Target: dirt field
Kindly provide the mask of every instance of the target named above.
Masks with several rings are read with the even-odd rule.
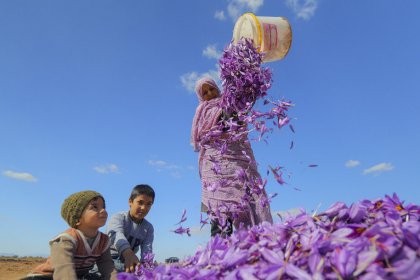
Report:
[[[31,270],[33,268],[39,264],[45,262],[46,258],[36,257],[0,257],[0,280],[13,280],[20,279],[28,274]]]

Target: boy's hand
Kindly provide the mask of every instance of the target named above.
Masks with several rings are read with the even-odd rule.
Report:
[[[134,272],[135,270],[136,265],[139,263],[139,260],[135,254],[131,249],[125,249],[122,254],[124,259],[125,269],[126,272]]]

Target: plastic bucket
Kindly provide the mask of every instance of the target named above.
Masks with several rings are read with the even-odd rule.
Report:
[[[255,47],[261,52],[265,53],[264,62],[279,60],[286,56],[290,48],[292,39],[292,35],[291,26],[285,17],[273,17],[257,16],[252,13],[246,13],[239,17],[235,24],[233,34],[233,41],[236,42],[242,38],[248,38],[252,39]]]

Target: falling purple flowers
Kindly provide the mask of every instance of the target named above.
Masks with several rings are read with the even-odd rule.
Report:
[[[209,217],[207,217],[204,219],[203,220],[203,215],[204,214],[200,213],[200,221],[201,227],[200,225],[200,230],[207,224],[209,224]]]
[[[177,234],[183,235],[181,234],[188,234],[186,235],[191,236],[190,229],[191,228],[186,227],[188,228],[185,228],[181,226],[179,227],[172,232],[175,232]]]
[[[186,221],[187,220],[186,213],[186,209],[184,209],[182,215],[181,219],[180,220],[176,225],[180,224]]]
[[[244,40],[234,44],[230,44],[225,50],[222,57],[219,62],[221,70],[221,75],[223,91],[222,98],[222,106],[228,114],[236,112],[244,112],[249,111],[254,104],[256,100],[267,95],[267,91],[271,86],[271,71],[267,68],[261,68],[262,59],[262,55],[256,51],[250,40]]]
[[[286,183],[285,182],[282,177],[283,173],[280,171],[281,167],[278,167],[274,168],[270,166],[270,170],[271,170],[274,176],[274,177],[278,183],[282,185]]]
[[[244,39],[235,44],[231,43],[225,50],[222,57],[219,62],[221,71],[222,88],[222,100],[220,105],[224,111],[229,115],[234,115],[229,120],[221,124],[221,131],[225,125],[231,129],[227,133],[231,135],[221,141],[235,141],[237,137],[241,137],[242,130],[249,128],[245,133],[254,131],[258,133],[258,137],[253,139],[259,141],[263,140],[267,142],[266,134],[274,131],[273,127],[269,125],[268,120],[273,120],[273,126],[280,129],[288,124],[293,133],[294,129],[290,123],[290,119],[287,112],[292,105],[291,101],[273,101],[269,99],[267,91],[271,88],[272,78],[272,74],[270,69],[261,66],[263,54],[259,53],[253,46],[252,40]],[[276,180],[281,185],[286,183],[282,178],[279,169],[275,170],[269,166]],[[269,105],[273,106],[263,111],[258,111],[254,109],[254,104],[261,98],[264,107]],[[248,124],[245,126],[230,126],[231,123],[242,123]],[[253,185],[252,178],[247,178],[251,185]]]
[[[180,225],[177,229],[173,230],[174,233],[179,234],[181,235],[186,234],[189,236],[191,236],[190,229],[189,227],[184,228],[181,224],[187,220],[186,211],[186,209],[184,209],[182,215],[181,219],[180,220],[176,225]]]
[[[229,127],[229,133],[233,142],[244,133],[255,131],[260,134],[256,140],[262,140],[268,133],[273,131],[273,127],[268,125],[268,120],[273,120],[273,125],[280,129],[291,121],[287,114],[288,109],[293,106],[291,102],[282,100],[280,101],[273,101],[269,99],[267,91],[271,88],[272,78],[272,74],[270,69],[261,66],[263,54],[259,53],[253,45],[252,41],[248,39],[244,39],[234,44],[232,43],[225,48],[223,55],[219,62],[221,72],[220,76],[222,81],[222,97],[220,105],[223,110],[229,118],[225,120],[221,126],[221,131],[225,127]],[[272,106],[264,111],[254,110],[254,105],[258,100],[262,100],[264,107],[270,105]],[[249,131],[243,131],[246,126],[239,124],[246,123],[249,127]],[[289,126],[293,131],[293,126]]]
[[[266,223],[247,229],[235,231],[231,237],[224,239],[217,236],[211,239],[206,246],[178,264],[166,265],[159,265],[153,270],[140,269],[129,277],[126,273],[118,275],[119,279],[139,280],[144,279],[290,279],[358,279],[366,280],[373,279],[419,279],[420,271],[420,205],[404,204],[395,194],[381,199],[360,201],[349,206],[341,202],[336,203],[322,213],[310,215],[303,211],[294,216],[288,217],[285,221],[271,225]]]
[[[203,147],[210,146],[222,155],[226,154],[230,144],[240,141],[252,134],[252,139],[267,142],[268,135],[276,129],[280,129],[287,125],[294,132],[287,112],[293,105],[290,101],[280,100],[276,101],[269,99],[267,91],[271,88],[272,74],[270,69],[261,66],[263,54],[259,53],[249,39],[243,39],[226,47],[219,62],[222,84],[222,93],[219,105],[223,112],[219,125],[206,133],[202,138]],[[216,191],[237,181],[244,188],[244,195],[241,199],[243,204],[234,209],[228,209],[231,216],[239,215],[234,211],[242,211],[240,207],[245,207],[249,201],[258,201],[262,207],[266,207],[270,200],[266,196],[264,190],[267,180],[255,175],[247,175],[246,170],[239,170],[236,178],[222,178],[204,185],[208,191]],[[211,169],[216,176],[222,173],[221,165],[210,157]],[[271,168],[275,181],[282,185],[286,183],[282,177],[282,171]],[[242,150],[243,159],[249,162],[250,166],[256,165],[255,159]],[[220,221],[225,218],[215,215]],[[262,106],[255,106],[260,101]]]

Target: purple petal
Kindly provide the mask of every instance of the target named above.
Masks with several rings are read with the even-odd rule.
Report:
[[[297,279],[302,280],[312,280],[312,278],[308,273],[301,269],[291,264],[286,264],[285,268],[286,274]]]
[[[182,215],[181,219],[176,225],[180,224],[187,220],[186,213],[186,209],[184,209]]]
[[[294,133],[295,133],[294,127],[291,125],[289,125],[290,130]]]
[[[332,259],[333,262],[340,273],[344,278],[351,276],[356,267],[356,255],[352,252],[348,251],[346,248],[342,248],[344,249],[334,251]]]

